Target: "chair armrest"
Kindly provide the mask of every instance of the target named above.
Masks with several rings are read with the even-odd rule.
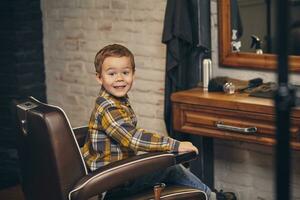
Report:
[[[84,145],[87,133],[88,133],[88,128],[87,126],[83,126],[81,127],[77,127],[73,128],[73,131],[74,133],[79,146],[82,147]]]
[[[175,157],[176,163],[177,164],[188,162],[193,160],[196,159],[197,154],[195,153],[197,152],[192,151],[190,152],[179,152],[173,153]]]
[[[183,160],[183,157],[187,158],[191,158],[196,153],[188,152],[186,157],[182,154],[177,154],[166,152],[151,152],[131,157],[123,160],[117,161],[102,167],[92,172],[81,179],[77,183],[74,188],[69,194],[69,200],[80,200],[87,199],[94,196],[102,193],[113,188],[123,184],[127,181],[133,180],[140,176],[155,172],[156,171],[163,170],[178,163],[178,159]]]

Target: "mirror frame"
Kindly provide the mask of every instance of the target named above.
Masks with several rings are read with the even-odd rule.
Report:
[[[218,18],[219,50],[219,63],[223,66],[237,68],[243,68],[263,70],[277,70],[277,58],[276,54],[270,54],[266,53],[262,54],[258,54],[247,52],[231,52],[231,25],[230,21],[231,17],[230,8],[230,0],[218,0]],[[296,72],[300,72],[300,55],[298,56],[289,56],[289,71]]]

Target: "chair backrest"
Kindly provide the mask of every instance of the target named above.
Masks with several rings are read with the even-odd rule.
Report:
[[[35,200],[64,200],[68,199],[68,194],[76,182],[83,176],[87,174],[87,170],[74,134],[69,122],[63,110],[57,107],[41,103],[33,98],[29,98],[23,103],[16,105],[16,113],[18,117],[17,124],[19,132],[18,137],[18,150],[20,161],[22,179],[21,182],[26,199]]]

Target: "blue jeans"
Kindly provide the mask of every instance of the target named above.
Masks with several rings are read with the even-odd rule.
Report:
[[[145,189],[149,188],[153,188],[153,186],[157,183],[164,183],[167,185],[171,183],[174,184],[188,186],[199,189],[203,191],[207,194],[208,198],[210,198],[211,191],[209,187],[205,185],[202,181],[191,172],[182,165],[180,163],[179,165],[175,165],[170,167],[165,170],[143,176],[132,181],[125,185],[120,188],[119,189],[121,193],[127,193],[133,194]]]

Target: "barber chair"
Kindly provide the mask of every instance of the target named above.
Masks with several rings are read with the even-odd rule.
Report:
[[[147,153],[112,163],[102,167],[95,171],[91,172],[88,170],[80,151],[80,146],[83,145],[87,131],[87,127],[83,127],[72,129],[69,121],[63,110],[58,107],[45,104],[31,97],[21,102],[15,102],[14,110],[16,117],[16,124],[18,131],[18,151],[20,160],[21,172],[21,183],[25,197],[29,200],[76,200],[99,199],[128,199],[132,200],[143,199],[162,199],[166,200],[181,199],[196,199],[205,200],[207,198],[205,193],[196,189],[184,186],[174,185],[167,185],[161,192],[160,189],[154,194],[153,189],[129,196],[125,194],[116,198],[103,195],[107,191],[112,189],[138,177],[155,171],[164,169],[170,166],[193,159],[196,155],[193,152],[181,154],[176,154],[164,152]]]

